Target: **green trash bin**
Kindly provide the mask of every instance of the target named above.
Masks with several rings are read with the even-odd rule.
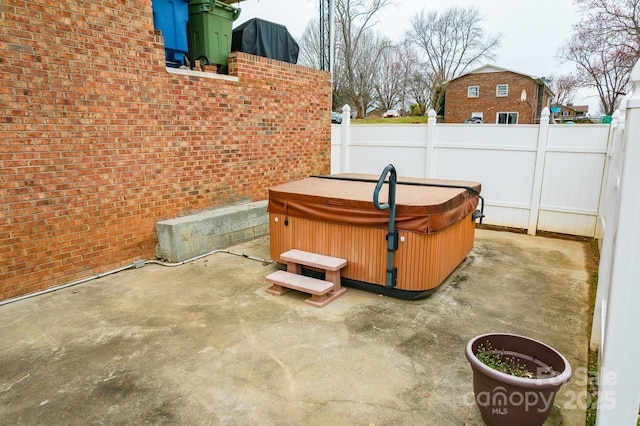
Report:
[[[601,121],[600,119],[601,124],[610,124],[612,121],[612,116],[608,115],[604,115],[602,116],[601,117]]]
[[[192,62],[199,59],[204,64],[217,65],[220,72],[227,73],[228,57],[231,48],[232,32],[232,22],[240,16],[240,9],[226,4],[217,0],[191,0],[189,4],[189,16],[187,25],[188,47],[189,57]]]

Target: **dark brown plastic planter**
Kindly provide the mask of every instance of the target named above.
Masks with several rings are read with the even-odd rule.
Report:
[[[560,387],[569,381],[572,373],[571,367],[565,357],[549,346],[536,340],[513,334],[502,334],[496,333],[477,336],[470,340],[466,346],[465,354],[472,367],[475,399],[483,420],[488,426],[509,426],[513,425],[526,426],[542,425],[549,415],[556,394]],[[551,367],[554,372],[554,377],[538,378],[521,378],[497,371],[479,361],[475,356],[478,346],[489,341],[494,350],[504,351],[505,356],[517,358],[526,365],[528,370],[539,375]]]

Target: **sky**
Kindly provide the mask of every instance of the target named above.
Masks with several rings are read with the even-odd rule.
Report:
[[[484,17],[482,25],[486,33],[493,35],[502,34],[501,47],[497,49],[493,65],[521,73],[539,77],[559,76],[575,69],[572,63],[561,63],[557,56],[558,49],[570,37],[573,25],[579,22],[580,16],[577,6],[570,0],[505,1],[501,0],[394,0],[394,4],[379,12],[378,21],[373,28],[394,41],[400,41],[410,26],[411,18],[423,10],[427,12],[436,11],[440,12],[451,6],[477,6]],[[241,8],[239,17],[234,23],[234,27],[252,18],[259,18],[284,25],[295,39],[299,39],[308,23],[319,15],[318,0],[246,0],[234,5]],[[590,105],[590,112],[597,112],[598,99],[587,91],[580,91],[574,100],[575,105]]]

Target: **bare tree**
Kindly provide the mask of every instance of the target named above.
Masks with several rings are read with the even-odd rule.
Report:
[[[588,14],[586,20],[577,25],[580,26],[585,23],[597,23],[597,28],[601,31],[601,35],[605,38],[614,40],[626,46],[626,50],[635,52],[636,56],[640,56],[640,0],[575,0],[575,3],[579,6],[581,10],[587,10]]]
[[[429,84],[430,102],[430,107],[440,111],[444,98],[444,90],[440,87],[445,85],[447,81],[462,74],[472,66],[484,59],[490,60],[494,58],[494,50],[500,46],[500,35],[492,36],[486,36],[481,26],[483,18],[478,8],[472,7],[463,8],[459,7],[451,7],[440,14],[433,12],[427,13],[423,10],[411,19],[411,28],[407,33],[407,38],[418,47],[423,56],[425,75]]]
[[[554,95],[551,101],[551,105],[566,105],[573,101],[577,91],[580,87],[580,80],[575,74],[568,74],[556,77],[552,75],[548,78],[551,80],[549,86]]]
[[[410,98],[415,106],[411,108],[414,115],[424,116],[427,111],[427,107],[430,101],[429,82],[425,77],[425,73],[418,71],[414,71],[407,80],[406,86],[409,98]]]
[[[412,89],[415,82],[414,76],[419,65],[417,54],[410,44],[405,41],[401,45],[394,47],[394,54],[396,59],[396,63],[399,69],[400,89],[400,103],[403,109],[407,109],[411,110],[413,114],[424,115],[426,108],[426,103],[421,103],[417,109],[412,109],[411,106],[412,103],[418,104],[420,96],[416,98]]]
[[[317,69],[321,69],[324,61],[326,61],[327,52],[326,51],[327,47],[320,36],[322,29],[319,24],[318,19],[313,19],[307,25],[299,41],[300,51],[298,59],[298,64],[308,67]],[[336,68],[334,64],[333,74],[332,97],[332,111],[340,111],[342,106],[346,103],[350,103],[350,99],[344,95],[345,91],[339,76],[343,74],[339,64]]]
[[[403,109],[405,77],[403,66],[400,56],[400,51],[395,48],[387,48],[388,54],[381,55],[378,65],[379,69],[377,74],[378,78],[374,85],[374,88],[377,102],[380,109],[385,110],[397,108]]]
[[[338,47],[333,72],[333,105],[334,109],[346,104],[355,105],[354,112],[360,118],[364,118],[366,114],[378,101],[375,90],[382,71],[383,52],[387,49],[388,40],[372,32],[366,32],[360,39],[358,49],[352,52],[351,60],[352,68],[348,69],[342,55],[343,50],[341,43],[337,43]]]
[[[317,19],[312,19],[307,25],[299,41],[300,50],[298,60],[298,64],[311,68],[320,69],[323,52],[323,46],[320,37],[319,24]]]
[[[630,71],[636,60],[634,53],[629,51],[628,47],[621,45],[615,46],[610,39],[606,39],[599,33],[585,27],[575,28],[573,36],[563,47],[561,51],[562,57],[576,64],[576,73],[583,86],[595,88],[599,96],[601,112],[610,116],[618,106],[628,86]]]
[[[615,110],[628,87],[631,70],[640,56],[640,0],[576,0],[576,4],[588,12],[573,29],[572,38],[560,49],[560,57],[576,64],[576,75],[584,86],[595,88],[599,95],[601,112],[610,116]]]
[[[384,65],[388,56],[390,56],[391,42],[379,34],[368,30],[360,39],[360,44],[357,50],[353,52],[352,60],[352,68],[349,73],[350,77],[344,80],[351,83],[350,90],[352,99],[359,111],[358,117],[364,118],[369,110],[379,105],[380,98],[377,95],[376,88],[376,84],[383,79],[383,74],[388,71]],[[354,89],[358,97],[353,97]]]
[[[337,31],[335,68],[340,68],[341,83],[355,106],[357,111],[357,118],[365,118],[367,106],[371,104],[373,75],[371,75],[372,65],[378,61],[385,45],[380,44],[382,39],[370,35],[371,28],[376,24],[375,15],[382,9],[391,4],[393,0],[336,0],[335,4]]]

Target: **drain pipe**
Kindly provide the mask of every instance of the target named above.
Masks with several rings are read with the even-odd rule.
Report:
[[[43,290],[6,300],[0,301],[0,306],[5,305],[63,289],[84,283],[129,269],[139,269],[143,267],[147,264],[156,264],[167,267],[174,267],[186,264],[210,255],[218,253],[224,253],[238,256],[253,260],[262,262],[265,266],[274,262],[274,260],[269,260],[253,256],[224,249],[217,249],[180,262],[170,263],[172,262],[165,262],[153,259],[136,261],[129,265],[87,277],[62,285],[49,288]]]
[[[144,264],[156,264],[167,267],[173,267],[183,265],[213,254],[220,253],[224,253],[238,256],[246,258],[252,260],[259,261],[266,265],[273,263],[275,261],[261,258],[245,254],[223,249],[218,249],[194,257],[183,261],[174,263],[161,261],[153,259],[149,260],[134,262],[134,265],[139,262],[144,262]],[[135,266],[138,268],[142,266]]]
[[[69,283],[54,287],[49,288],[14,298],[9,299],[0,301],[0,306],[34,297],[80,284],[99,278],[119,272],[134,267],[134,264],[132,264],[109,271],[91,276],[75,281]]]

